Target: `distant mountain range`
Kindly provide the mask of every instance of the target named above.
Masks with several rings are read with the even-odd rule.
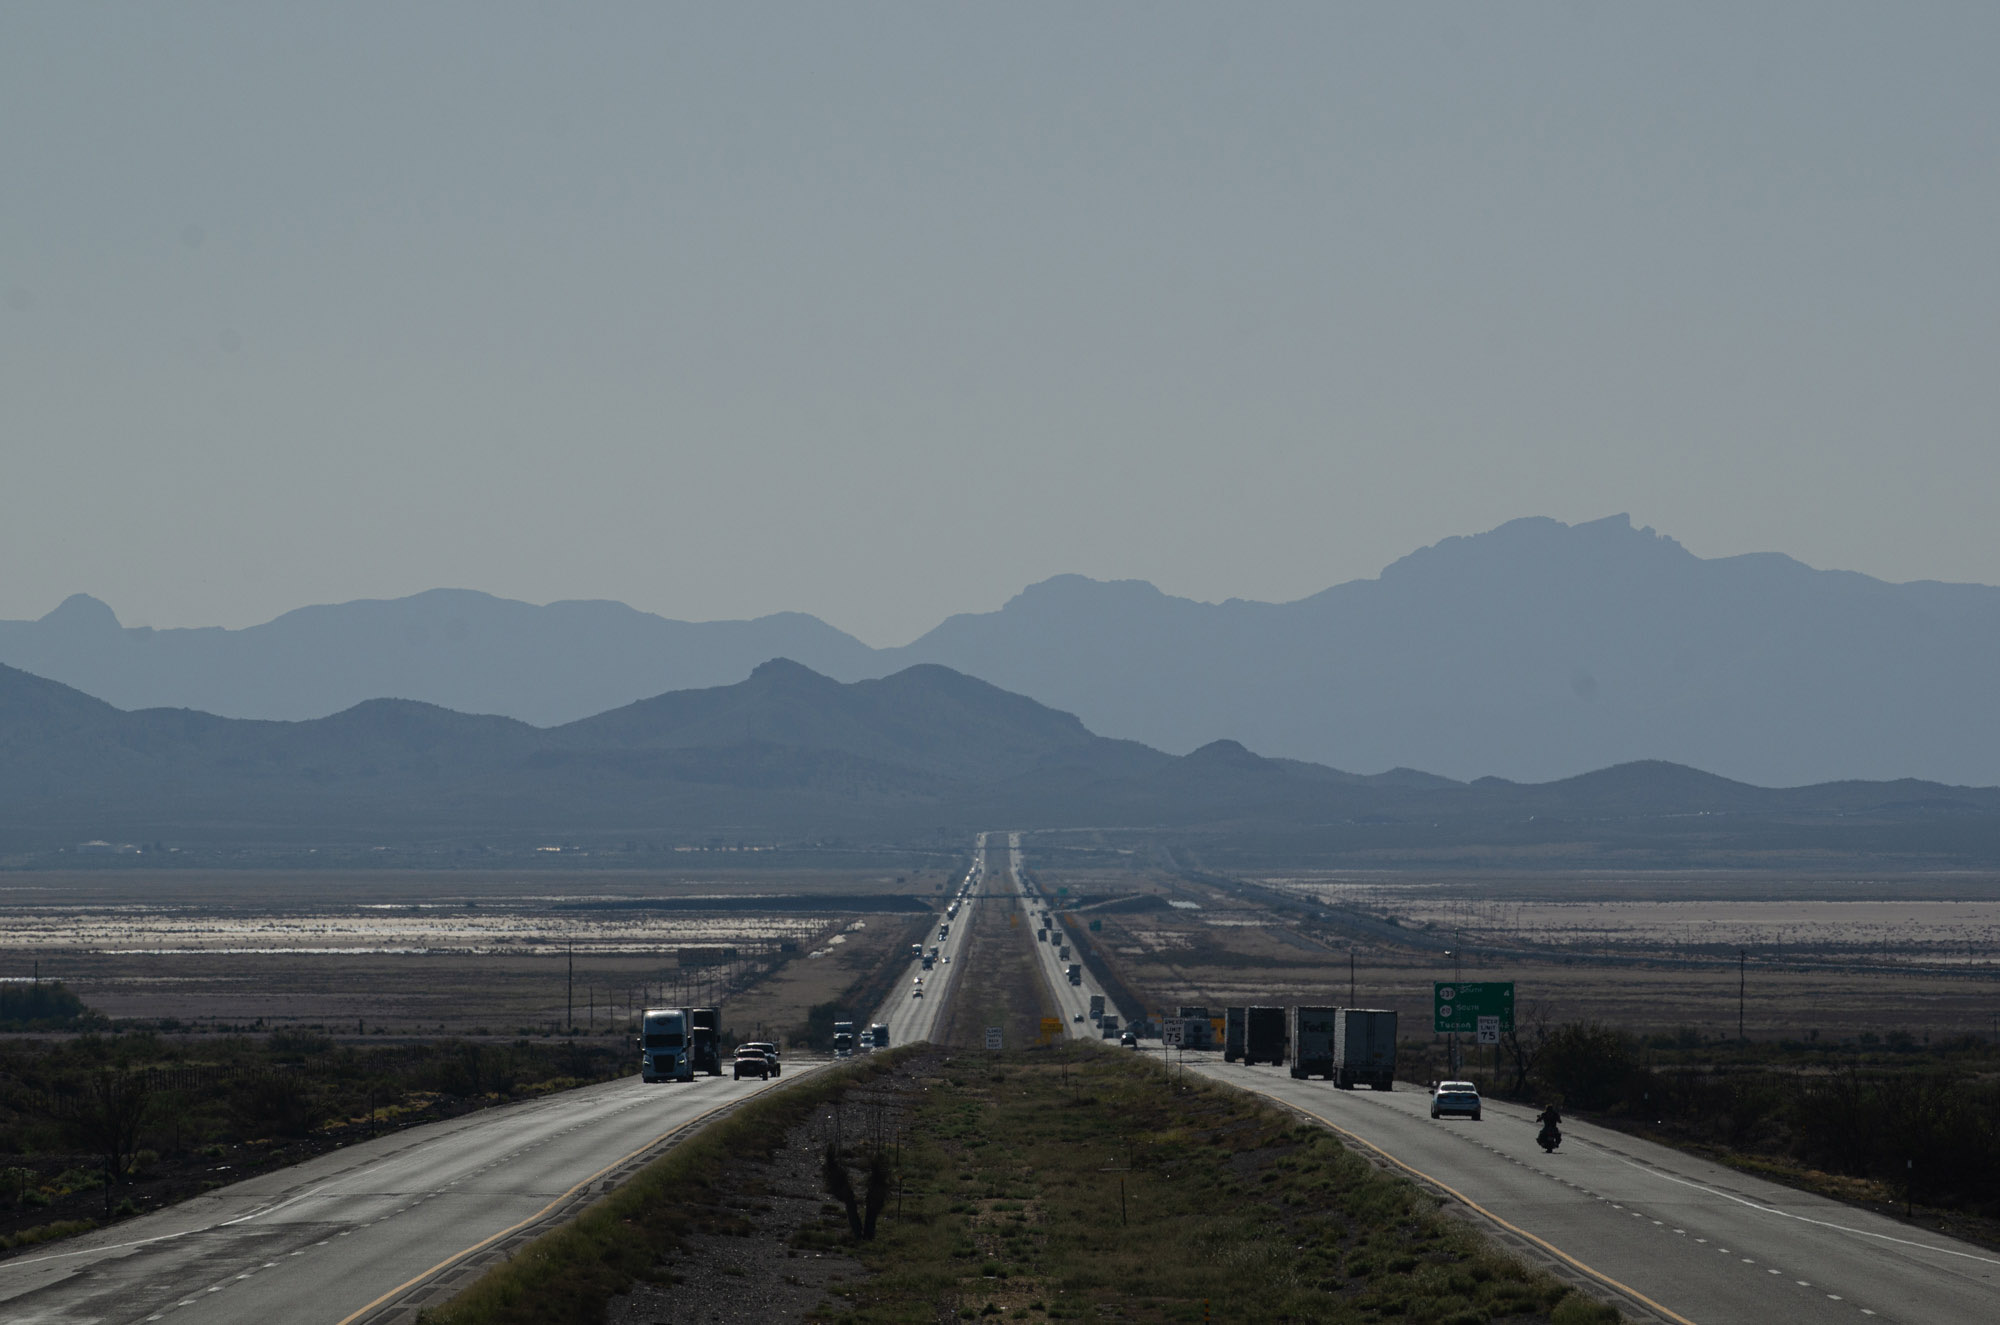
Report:
[[[780,655],[844,682],[889,675],[918,663],[937,663],[1076,714],[1095,731],[1181,753],[1227,738],[1269,755],[1366,770],[1416,766],[1463,779],[1489,774],[1539,781],[1637,760],[1663,759],[1770,786],[1910,775],[1983,786],[2000,782],[2000,588],[1976,585],[1900,584],[1810,567],[1773,553],[1706,560],[1622,516],[1579,525],[1530,518],[1416,551],[1381,572],[1288,604],[1172,598],[1148,584],[1063,576],[1032,586],[996,612],[955,616],[906,647],[878,650],[801,613],[703,624],[670,621],[611,602],[567,602],[538,607],[459,590],[303,609],[247,630],[124,629],[103,603],[77,595],[37,622],[0,622],[0,661],[127,707],[177,706],[242,717],[309,719],[388,695],[552,727],[668,690],[727,685]]]
[[[205,847],[378,843],[523,846],[568,841],[668,844],[718,838],[962,842],[975,828],[1005,827],[1334,833],[1349,854],[1447,850],[1459,865],[1552,858],[1570,861],[1754,860],[1771,851],[1812,852],[1850,867],[1861,851],[1950,866],[2000,859],[2000,791],[1915,783],[1853,783],[1770,791],[1656,761],[1533,786],[1488,778],[1469,784],[1402,770],[1365,777],[1299,761],[1263,758],[1228,740],[1179,756],[1093,734],[1073,716],[932,663],[881,678],[843,684],[791,661],[771,660],[736,685],[672,692],[549,729],[405,700],[372,700],[329,717],[297,722],[222,718],[179,708],[126,712],[58,683],[0,666],[0,851],[43,855],[94,840],[187,843]]]

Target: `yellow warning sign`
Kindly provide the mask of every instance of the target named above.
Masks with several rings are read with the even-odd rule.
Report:
[[[1059,1018],[1045,1017],[1040,1019],[1040,1036],[1043,1041],[1047,1041],[1062,1034],[1063,1022]]]

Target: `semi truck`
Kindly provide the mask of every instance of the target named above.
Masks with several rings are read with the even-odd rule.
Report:
[[[850,1021],[836,1021],[834,1025],[833,1040],[833,1050],[836,1058],[852,1057],[855,1045],[854,1023]]]
[[[642,1081],[649,1083],[664,1081],[692,1081],[694,1074],[690,1052],[688,1011],[682,1008],[648,1009],[642,1013],[640,1043]]]
[[[1177,1014],[1184,1024],[1183,1047],[1187,1049],[1211,1049],[1215,1047],[1213,1028],[1207,1007],[1203,1005],[1179,1005]]]
[[[1292,1050],[1292,1077],[1322,1076],[1344,1090],[1363,1083],[1379,1090],[1392,1090],[1396,1051],[1396,1014],[1393,1010],[1298,1006],[1288,1009],[1287,1030]]]
[[[1286,1013],[1282,1006],[1252,1006],[1245,1009],[1245,1035],[1240,1058],[1247,1065],[1262,1063],[1283,1065],[1286,1053]]]
[[[1334,1050],[1336,1073],[1333,1079],[1337,1087],[1350,1089],[1359,1084],[1366,1084],[1377,1090],[1392,1091],[1396,1061],[1397,1014],[1394,1010],[1341,1008],[1337,1016]]]
[[[1080,986],[1082,982],[1082,969],[1080,964],[1070,962],[1066,969],[1067,982],[1074,986]]]
[[[1101,1020],[1105,1013],[1105,996],[1101,994],[1094,994],[1089,997],[1088,1015],[1094,1021]]]
[[[883,1023],[874,1023],[869,1027],[875,1048],[880,1049],[890,1047],[890,1033],[888,1025]]]
[[[719,1021],[719,1009],[711,1007],[689,1009],[691,1070],[719,1077],[722,1073]]]

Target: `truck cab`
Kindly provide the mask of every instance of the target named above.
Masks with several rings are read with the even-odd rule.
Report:
[[[846,1058],[852,1056],[855,1046],[854,1022],[849,1021],[838,1021],[834,1023],[833,1046],[835,1058]]]
[[[648,1083],[667,1081],[692,1081],[694,1076],[690,1020],[687,1008],[649,1009],[642,1014],[640,1042],[642,1080]]]

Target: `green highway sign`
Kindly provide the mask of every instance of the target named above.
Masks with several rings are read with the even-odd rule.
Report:
[[[1434,983],[1434,1031],[1438,1033],[1479,1034],[1482,1030],[1498,1033],[1514,1029],[1514,982],[1465,983],[1445,981]],[[1482,1028],[1481,1019],[1488,1019]]]

